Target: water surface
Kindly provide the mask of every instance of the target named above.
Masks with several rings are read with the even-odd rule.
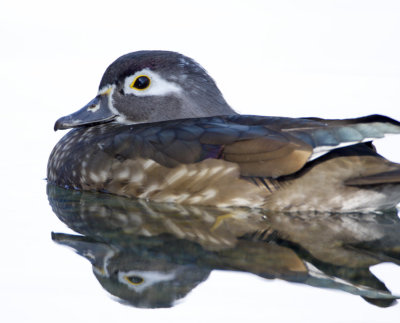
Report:
[[[380,214],[328,214],[308,213],[296,214],[274,213],[262,210],[243,208],[222,208],[187,206],[172,204],[164,204],[132,199],[101,193],[83,192],[64,189],[48,184],[47,189],[48,198],[53,210],[59,219],[76,233],[52,232],[52,239],[58,244],[70,247],[79,255],[91,263],[94,277],[114,299],[122,303],[141,308],[167,308],[175,306],[180,301],[190,301],[190,292],[206,281],[214,270],[245,273],[258,276],[265,280],[278,279],[289,282],[303,284],[311,287],[336,290],[361,298],[372,306],[384,308],[395,305],[398,296],[394,294],[370,271],[370,267],[385,262],[400,264],[400,221],[396,210]],[[239,294],[246,295],[252,291],[244,289]],[[268,284],[265,284],[265,293],[268,294]],[[208,306],[207,302],[198,306]]]

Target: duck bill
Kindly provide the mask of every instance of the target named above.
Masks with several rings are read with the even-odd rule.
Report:
[[[97,272],[104,274],[104,269],[106,265],[105,261],[110,258],[115,254],[114,250],[111,247],[104,243],[99,242],[87,237],[83,236],[52,232],[51,234],[52,240],[58,244],[71,248],[78,254],[83,257],[90,261],[97,270]]]
[[[109,94],[101,94],[97,96],[85,106],[76,112],[66,116],[62,117],[55,122],[54,131],[83,126],[90,126],[113,121],[117,116],[116,114],[111,111],[109,104]]]

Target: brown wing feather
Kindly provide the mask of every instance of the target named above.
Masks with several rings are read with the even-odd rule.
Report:
[[[223,153],[223,159],[228,161],[237,163],[240,167],[241,176],[276,177],[293,173],[301,169],[305,164],[312,153],[312,147],[309,145],[294,138],[274,138],[262,137],[248,140],[237,141],[226,146]]]

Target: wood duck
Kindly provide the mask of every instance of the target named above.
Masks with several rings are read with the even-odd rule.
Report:
[[[373,115],[354,119],[336,120],[332,119],[268,117],[237,114],[227,103],[213,80],[202,67],[193,60],[176,52],[162,51],[138,51],[120,57],[107,68],[101,80],[97,96],[79,111],[59,119],[54,126],[55,130],[73,128],[57,143],[49,158],[47,176],[49,182],[66,188],[107,192],[114,194],[157,201],[197,205],[236,206],[268,209],[273,211],[368,212],[394,208],[400,200],[400,165],[389,161],[376,153],[371,141],[384,135],[400,133],[400,123],[385,116]]]

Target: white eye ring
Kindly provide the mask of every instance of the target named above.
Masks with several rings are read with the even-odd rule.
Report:
[[[174,271],[169,272],[151,271],[141,271],[131,270],[133,271],[126,272],[118,271],[118,281],[136,292],[141,293],[149,287],[161,282],[170,281],[175,279],[176,275]],[[133,282],[127,278],[131,276],[137,276],[143,280],[138,284],[132,283]]]
[[[161,96],[172,93],[178,93],[182,91],[181,87],[177,84],[171,81],[169,81],[163,78],[158,74],[151,70],[146,68],[132,75],[125,78],[124,85],[124,94],[132,94],[136,96]],[[150,81],[147,86],[143,88],[139,88],[135,86],[136,82],[142,77],[146,78]]]
[[[150,87],[151,83],[151,78],[146,75],[138,75],[133,81],[130,86],[133,90],[134,89],[141,91],[145,90]]]

